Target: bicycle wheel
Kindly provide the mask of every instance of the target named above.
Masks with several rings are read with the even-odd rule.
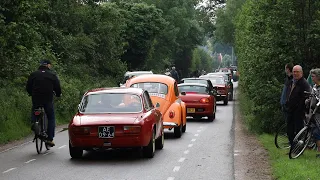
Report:
[[[274,139],[275,145],[276,147],[280,149],[285,149],[290,148],[290,145],[286,130],[287,126],[288,125],[285,124],[281,125],[279,129],[277,131],[275,135],[275,141]]]
[[[308,127],[304,127],[303,129],[299,131],[299,132],[295,137],[293,141],[293,145],[294,144],[290,149],[289,156],[290,159],[294,159],[299,157],[304,151],[308,145],[311,138],[311,132],[309,128]]]
[[[48,120],[46,115],[44,112],[44,119],[43,123],[44,121],[42,128],[43,126],[43,131],[45,135],[46,136],[42,139],[45,141],[47,140],[48,124]],[[47,150],[50,150],[50,146],[46,143],[45,142],[45,146]]]
[[[37,134],[35,138],[36,144],[36,149],[38,154],[39,154],[42,152],[43,142],[43,141]]]

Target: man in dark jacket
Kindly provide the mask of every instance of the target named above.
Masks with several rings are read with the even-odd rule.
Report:
[[[59,80],[55,73],[50,70],[51,66],[51,62],[47,60],[42,60],[40,66],[37,71],[31,73],[29,77],[27,82],[26,89],[29,95],[32,96],[32,124],[35,120],[34,110],[40,107],[44,107],[44,109],[48,119],[48,127],[47,131],[48,135],[47,144],[51,146],[55,145],[53,141],[54,136],[55,132],[55,118],[53,102],[53,97],[55,92],[56,97],[61,97],[61,89]],[[31,128],[34,130],[34,123]]]
[[[179,75],[174,66],[173,65],[171,72],[170,73],[172,78],[173,78],[177,81],[175,82],[179,82]]]
[[[303,76],[303,71],[301,66],[297,65],[293,67],[293,78],[286,86],[286,106],[285,104],[287,115],[287,132],[290,143],[292,145],[295,135],[302,129],[304,125],[305,111],[305,103],[306,97],[304,93],[304,91],[310,92],[311,90],[309,85],[305,78]]]

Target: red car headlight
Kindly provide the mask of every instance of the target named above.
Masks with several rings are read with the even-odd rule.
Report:
[[[199,102],[204,103],[209,103],[211,101],[207,98],[203,98],[199,100],[201,101]]]

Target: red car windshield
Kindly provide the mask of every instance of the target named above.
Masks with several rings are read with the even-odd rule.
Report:
[[[96,94],[92,94],[88,95],[83,98],[79,108],[79,111],[83,113],[134,113],[141,112],[142,110],[142,102],[140,96],[132,94],[118,93],[100,93]]]
[[[210,77],[209,79],[213,85],[224,85],[225,83],[224,78],[214,77]]]
[[[207,88],[203,86],[189,85],[181,85],[178,87],[179,91],[179,92],[194,93],[204,94],[208,94],[208,92]]]

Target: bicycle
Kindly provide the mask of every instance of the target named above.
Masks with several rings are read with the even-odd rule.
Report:
[[[48,137],[47,132],[48,124],[48,120],[45,112],[44,107],[40,107],[34,110],[34,112],[35,117],[34,128],[35,138],[34,136],[33,142],[36,142],[36,149],[38,154],[40,154],[42,152],[43,144],[45,144],[46,150],[50,150],[50,146],[47,144],[46,143]]]
[[[292,159],[298,158],[303,153],[306,148],[310,143],[310,141],[312,138],[312,131],[315,127],[319,128],[315,121],[315,115],[319,106],[320,106],[320,97],[313,93],[305,92],[305,94],[309,94],[311,96],[315,97],[318,102],[317,103],[315,109],[311,112],[309,114],[306,119],[307,119],[307,123],[299,132],[295,137],[293,141],[294,146],[290,147],[289,158]]]
[[[285,123],[280,126],[280,127],[277,131],[275,135],[275,139],[274,140],[275,146],[279,149],[286,149],[290,148],[290,145],[287,134],[287,124]]]
[[[275,146],[279,149],[289,149],[290,147],[290,143],[287,134],[287,124],[285,123],[280,126],[280,127],[277,131],[275,135],[275,139],[274,140]],[[313,149],[316,147],[316,143],[312,140],[308,143],[308,148]],[[305,118],[304,123],[306,127],[307,123],[307,122]]]

